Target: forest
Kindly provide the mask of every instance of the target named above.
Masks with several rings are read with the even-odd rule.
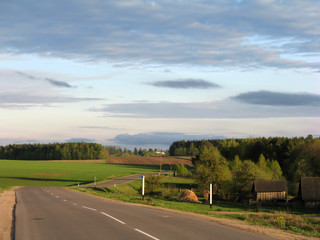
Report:
[[[0,159],[33,160],[76,160],[97,159],[101,159],[106,158],[107,153],[105,147],[99,144],[94,143],[76,142],[71,143],[63,143],[41,144],[15,144],[4,146],[0,146]]]
[[[307,137],[296,137],[292,138],[282,137],[257,138],[235,139],[216,140],[186,141],[183,140],[172,143],[169,149],[169,154],[172,156],[193,156],[195,165],[200,151],[201,147],[209,143],[214,146],[229,164],[231,171],[237,161],[242,163],[250,161],[256,164],[263,158],[265,159],[269,166],[278,164],[281,168],[282,172],[284,178],[290,181],[299,181],[301,176],[320,176],[320,138],[315,138],[310,135]]]

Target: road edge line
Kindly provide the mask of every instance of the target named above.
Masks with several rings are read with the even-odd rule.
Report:
[[[161,240],[157,238],[147,233],[146,233],[143,231],[136,228],[134,228],[134,230],[149,237],[155,240]]]
[[[108,214],[103,212],[99,212],[102,214],[118,222],[122,224],[126,224],[126,223]]]
[[[98,211],[96,209],[85,206],[82,206],[82,208],[88,209],[94,211]]]

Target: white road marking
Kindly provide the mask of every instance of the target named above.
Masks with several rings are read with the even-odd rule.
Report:
[[[155,240],[159,240],[159,239],[155,237],[140,230],[135,228],[134,230],[140,232],[140,233],[145,235]]]
[[[106,213],[102,212],[100,213],[118,222],[122,224],[124,224],[126,223],[122,221]]]
[[[67,201],[65,198],[63,201]]]
[[[97,210],[86,206],[82,206],[82,207],[93,211],[97,211]]]
[[[56,196],[56,198],[59,198],[59,196]]]
[[[72,204],[78,206],[78,204],[76,203],[74,203]]]

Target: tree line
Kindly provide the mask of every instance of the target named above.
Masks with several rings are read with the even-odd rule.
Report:
[[[98,159],[104,159],[108,157],[120,157],[141,156],[150,157],[159,156],[159,151],[155,148],[156,149],[151,149],[134,148],[133,151],[126,148],[122,148],[118,146],[104,146],[95,143],[77,142],[72,143],[63,143],[41,144],[15,144],[4,146],[0,146],[0,159],[27,160],[75,160]]]
[[[118,146],[106,146],[106,148],[111,157],[131,157],[135,156],[154,157],[159,156],[159,152],[166,154],[168,153],[164,152],[162,151],[164,150],[158,150],[156,147],[155,149],[149,148],[148,150],[146,149],[139,148],[139,150],[136,146],[133,151],[129,149],[120,147]]]
[[[256,165],[263,156],[268,166],[278,164],[282,170],[284,178],[290,181],[298,181],[301,176],[320,176],[320,138],[313,138],[311,135],[305,138],[301,137],[288,138],[284,137],[256,138],[215,140],[189,141],[179,141],[172,143],[169,149],[169,154],[172,156],[194,156],[194,164],[198,161],[198,157],[201,152],[201,147],[209,144],[216,148],[219,153],[227,162],[232,163],[237,159],[242,162],[250,161]]]
[[[0,146],[0,159],[26,160],[75,160],[98,159],[102,159],[106,158],[107,154],[105,147],[99,144],[93,143],[88,143],[82,142],[78,143],[74,142],[72,143],[63,143],[41,144],[15,144],[4,146]]]

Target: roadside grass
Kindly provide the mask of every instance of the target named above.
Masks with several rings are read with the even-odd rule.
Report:
[[[7,190],[14,186],[57,186],[61,187],[77,185],[78,183],[83,184],[92,183],[95,176],[97,178],[97,182],[134,174],[152,172],[158,171],[158,166],[146,165],[126,165],[101,163],[79,162],[69,162],[47,161],[33,161],[11,160],[0,160],[0,191]]]
[[[235,214],[229,215],[223,215],[226,217],[230,217],[230,218],[242,220],[254,225],[266,226],[267,227],[272,227],[290,231],[297,233],[301,233],[307,236],[320,237],[320,219],[318,219],[301,215],[290,214],[283,212],[277,212],[270,214],[265,213],[257,214],[247,214],[239,215]]]
[[[103,188],[83,188],[73,187],[72,189],[101,197],[106,198],[147,205],[172,209],[182,211],[206,215],[214,217],[241,220],[253,225],[258,225],[272,228],[276,228],[296,233],[301,233],[307,236],[320,237],[320,219],[304,216],[311,213],[320,215],[320,210],[296,209],[293,210],[281,207],[260,207],[258,212],[256,206],[250,206],[239,203],[228,202],[224,201],[215,201],[211,210],[205,198],[198,198],[204,203],[198,203],[182,202],[178,200],[179,195],[186,189],[195,188],[196,186],[195,182],[189,178],[165,177],[162,180],[162,185],[159,191],[155,195],[146,196],[142,201],[141,190],[141,179],[127,184],[125,184]]]
[[[13,187],[7,186],[5,187],[0,187],[0,193],[2,193],[4,191],[9,190]]]

